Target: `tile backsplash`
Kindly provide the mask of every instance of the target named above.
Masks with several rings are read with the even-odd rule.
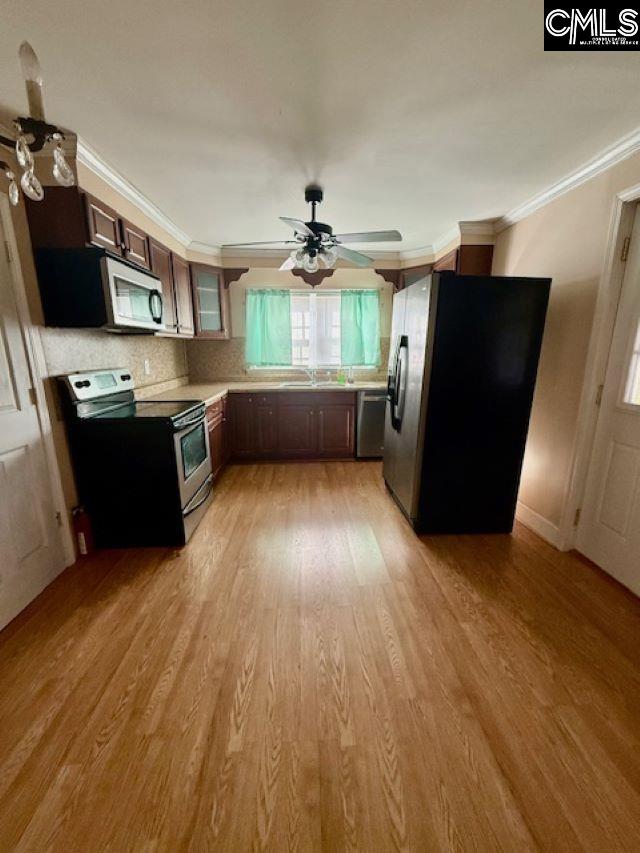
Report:
[[[136,388],[141,388],[169,383],[186,377],[187,371],[185,341],[148,335],[125,335],[109,333],[102,330],[47,328],[40,329],[48,375],[52,376],[77,371],[119,367],[127,367],[131,369]],[[145,361],[148,361],[149,373],[145,373]]]
[[[244,358],[245,338],[235,337],[224,341],[193,340],[186,343],[189,378],[191,382],[204,382],[230,379],[236,381],[254,381],[258,375],[266,380],[290,376],[290,373],[274,370],[247,371]],[[385,379],[389,352],[389,338],[381,338],[381,365],[377,371],[365,370],[354,370],[354,376],[368,379]]]

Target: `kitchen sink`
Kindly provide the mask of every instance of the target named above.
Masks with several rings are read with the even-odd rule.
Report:
[[[341,387],[336,383],[331,381],[317,382],[313,382],[309,381],[296,381],[282,382],[279,387],[283,388],[290,387],[310,388],[335,386],[336,387]]]

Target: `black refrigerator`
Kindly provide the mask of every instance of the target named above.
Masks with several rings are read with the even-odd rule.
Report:
[[[551,282],[549,278],[466,276],[447,272],[421,276],[394,296],[385,423],[383,475],[388,489],[418,533],[507,533],[512,528]]]

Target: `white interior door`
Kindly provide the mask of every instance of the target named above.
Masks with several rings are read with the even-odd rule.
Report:
[[[24,335],[17,308],[16,289],[8,254],[7,236],[0,217],[0,629],[19,612],[61,571],[65,564],[61,533],[52,496],[43,438],[32,384]]]
[[[612,341],[586,490],[577,536],[577,546],[580,551],[634,592],[640,595],[640,215],[637,208]]]

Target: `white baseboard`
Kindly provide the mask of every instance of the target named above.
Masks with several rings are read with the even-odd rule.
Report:
[[[516,511],[516,518],[535,533],[548,542],[557,548],[561,548],[561,533],[558,527],[522,502],[518,500]]]

